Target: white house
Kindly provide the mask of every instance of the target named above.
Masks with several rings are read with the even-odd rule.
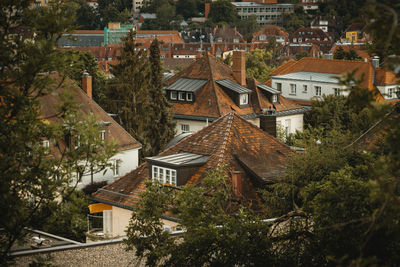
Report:
[[[77,84],[67,78],[60,87],[55,89],[51,94],[40,97],[42,116],[50,122],[56,119],[58,111],[57,107],[61,102],[60,95],[67,91],[72,95],[74,101],[79,104],[78,114],[83,117],[91,113],[97,118],[101,127],[99,134],[105,142],[113,140],[117,142],[118,146],[118,153],[112,157],[111,162],[113,166],[104,173],[103,171],[93,174],[93,182],[105,181],[112,182],[119,177],[124,175],[134,169],[138,166],[138,152],[142,145],[127,132],[108,114],[92,99],[92,77],[85,73],[82,79],[83,90],[76,85]],[[92,175],[86,175],[81,177],[77,188],[82,188],[92,182]],[[50,140],[44,140],[45,144],[53,151],[57,149],[54,142]],[[56,158],[60,153],[53,153]],[[89,174],[89,171],[84,172]]]
[[[339,85],[339,78],[344,75],[354,71],[354,76],[360,81],[360,87],[365,88],[374,92],[378,101],[385,99],[390,100],[397,98],[395,93],[397,80],[392,72],[379,68],[379,59],[373,57],[372,62],[327,59],[315,58],[303,58],[298,61],[290,61],[284,64],[271,73],[271,78],[266,84],[281,92],[283,96],[289,99],[297,101],[299,103],[309,103],[312,99],[320,97],[323,95],[346,95],[350,92],[344,90],[346,87]]]

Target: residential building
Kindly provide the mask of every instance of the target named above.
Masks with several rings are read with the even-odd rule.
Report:
[[[104,42],[104,31],[102,30],[76,30],[69,34],[64,34],[58,41],[58,46],[63,48],[78,47],[103,46]]]
[[[288,42],[289,34],[280,27],[275,25],[267,25],[263,27],[259,30],[260,31],[254,33],[253,36],[252,43],[265,43],[269,42],[270,38],[274,38],[276,42],[281,44],[283,45],[287,43]]]
[[[132,0],[132,13],[140,13],[140,9],[147,3],[145,2],[151,2],[148,0]]]
[[[73,100],[80,105],[78,112],[82,118],[89,114],[93,114],[98,120],[102,128],[99,134],[105,142],[114,141],[118,142],[118,153],[110,159],[113,167],[107,169],[105,173],[101,172],[93,174],[93,182],[105,181],[112,182],[119,177],[124,175],[137,167],[138,163],[138,152],[142,145],[130,135],[108,114],[96,103],[92,100],[92,77],[85,73],[82,79],[83,90],[76,85],[77,84],[67,78],[60,87],[54,89],[51,94],[47,94],[39,98],[41,106],[42,118],[50,123],[58,120],[58,107],[62,102],[60,96],[67,91],[72,95]],[[44,140],[43,144],[51,149],[53,156],[58,157],[60,153],[57,145],[59,141],[51,140]],[[92,182],[91,174],[81,177],[77,188],[82,188],[86,185]],[[71,144],[62,143],[64,147]],[[79,141],[74,145],[79,146]]]
[[[397,90],[396,82],[398,82],[393,72],[379,68],[379,58],[372,59],[372,62],[311,58],[306,57],[296,61],[290,61],[282,65],[271,73],[271,78],[266,84],[282,92],[283,96],[293,100],[300,101],[303,103],[309,103],[312,99],[320,97],[323,95],[347,95],[349,92],[345,90],[344,86],[339,84],[339,78],[343,75],[354,72],[355,77],[361,81],[360,87],[372,91],[375,96],[377,101],[390,100],[396,98],[395,90]]]
[[[258,24],[262,26],[267,25],[282,25],[283,19],[284,14],[292,13],[294,10],[294,4],[278,3],[259,3],[252,1],[254,2],[232,2],[236,9],[239,15],[242,20],[247,19],[249,16],[256,15]]]
[[[271,134],[276,136],[276,130],[280,123],[287,121],[289,125],[286,129],[290,134],[297,130],[302,131],[303,127],[303,120],[304,108],[283,97],[279,91],[259,83],[253,79],[246,79],[245,60],[245,51],[234,51],[232,69],[207,52],[199,59],[188,67],[166,81],[165,91],[168,99],[171,104],[177,126],[176,130],[177,134],[190,131],[196,132],[218,118],[232,111]]]
[[[318,28],[302,27],[304,28],[300,28],[290,35],[289,40],[290,44],[298,45],[309,44],[314,44],[318,46],[320,51],[325,54],[325,53],[329,53],[330,50],[333,44],[333,41],[331,36],[330,36],[322,30]]]
[[[364,43],[364,44],[369,42],[372,41],[372,40],[368,33],[365,32],[365,28],[364,24],[360,23],[352,23],[345,31],[345,41],[349,42],[350,43]]]
[[[213,42],[218,43],[244,43],[246,42],[241,34],[237,31],[236,27],[232,28],[227,26],[223,26],[223,27],[216,26],[213,30],[212,34],[213,38]]]
[[[131,214],[138,200],[140,192],[145,191],[145,182],[149,179],[157,180],[174,190],[188,184],[200,185],[209,170],[217,168],[223,163],[224,167],[224,172],[233,187],[234,198],[246,201],[255,209],[259,208],[260,201],[257,190],[268,184],[274,183],[282,179],[287,158],[294,152],[287,146],[278,140],[242,118],[234,112],[229,113],[215,121],[208,126],[186,138],[155,156],[146,158],[146,161],[133,171],[109,185],[100,189],[92,195],[92,199],[101,204],[99,211],[103,210],[104,222],[103,229],[105,234],[113,237],[125,235],[125,230],[128,225]],[[173,214],[167,213],[163,218],[164,227],[172,231],[177,230],[177,220]]]
[[[323,2],[323,0],[299,0],[300,4],[303,8],[305,12],[311,11],[315,12],[314,11],[318,10],[318,4],[319,2]]]

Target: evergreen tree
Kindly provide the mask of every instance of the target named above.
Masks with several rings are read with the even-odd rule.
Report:
[[[137,49],[138,45],[135,42],[135,33],[131,30],[123,40],[123,45],[120,56],[118,58],[120,63],[112,67],[111,72],[115,76],[107,85],[106,93],[108,100],[107,109],[111,112],[117,114],[117,119],[122,126],[136,139],[142,143],[142,156],[150,148],[147,138],[147,132],[150,119],[148,115],[150,111],[150,99],[148,91],[150,76],[150,70],[147,58],[147,53],[143,50]]]
[[[93,115],[82,121],[75,109],[77,105],[66,95],[62,96],[63,103],[58,109],[57,117],[51,122],[45,120],[41,113],[40,97],[51,92],[62,84],[64,72],[70,67],[57,51],[57,41],[63,33],[71,30],[70,22],[74,20],[73,15],[58,2],[50,2],[48,7],[32,8],[31,1],[17,0],[15,1],[0,1],[0,56],[1,60],[0,75],[0,206],[2,213],[0,220],[0,266],[8,265],[10,259],[9,253],[16,241],[22,240],[26,234],[25,227],[40,227],[47,223],[48,215],[44,215],[40,211],[47,209],[54,200],[66,198],[72,191],[66,189],[76,174],[87,174],[88,165],[96,170],[102,170],[115,151],[115,147],[104,143],[99,136],[99,126]],[[70,149],[63,141],[70,134],[79,135],[81,146]],[[49,141],[52,148],[57,147],[61,157],[53,157],[49,155],[50,151],[42,143],[43,139]],[[22,28],[24,34],[18,34]],[[56,70],[58,75],[52,74]]]
[[[162,66],[160,56],[159,41],[155,38],[150,47],[150,53],[149,57],[151,73],[150,74],[150,79],[149,92],[151,101],[150,108],[150,123],[148,131],[149,135],[148,139],[150,143],[150,148],[147,155],[155,155],[162,151],[167,143],[172,139],[175,134],[175,122],[173,122],[173,117],[170,108],[172,107],[168,102],[163,89],[163,81]]]

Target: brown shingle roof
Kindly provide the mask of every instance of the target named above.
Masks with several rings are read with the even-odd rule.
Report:
[[[54,89],[54,91],[39,98],[41,106],[41,116],[45,119],[51,121],[49,122],[58,120],[56,115],[58,112],[57,108],[61,103],[60,95],[66,92],[71,93],[74,101],[79,104],[79,114],[83,117],[89,114],[93,114],[101,122],[108,122],[111,124],[106,127],[106,140],[113,140],[117,142],[120,151],[135,148],[140,148],[141,144],[136,140],[121,126],[115,121],[94,101],[80,88],[70,79],[66,79],[60,87]],[[56,74],[52,74],[53,78],[58,81],[62,80]]]
[[[226,164],[226,175],[230,177],[230,171],[242,171],[243,191],[243,195],[247,200],[254,201],[258,201],[256,189],[256,185],[266,183],[274,182],[282,178],[286,159],[293,153],[290,148],[275,138],[243,119],[235,113],[231,112],[199,131],[159,154],[159,156],[163,156],[186,152],[205,155],[209,156],[208,161],[197,169],[189,178],[187,184],[201,184],[202,180],[206,175],[206,171],[217,168],[220,163]],[[127,208],[133,206],[137,199],[138,195],[144,188],[145,181],[149,176],[148,164],[144,163],[135,170],[111,184],[104,187],[92,195],[95,200]]]

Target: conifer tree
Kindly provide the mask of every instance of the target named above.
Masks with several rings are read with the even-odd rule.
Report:
[[[123,40],[123,46],[121,50],[121,54],[118,58],[120,63],[112,67],[111,72],[115,77],[111,80],[107,86],[106,93],[108,100],[107,109],[111,112],[117,114],[117,119],[122,126],[136,139],[143,144],[142,155],[150,148],[147,139],[147,130],[150,118],[148,115],[150,110],[150,100],[148,92],[150,70],[147,58],[147,53],[143,50],[137,49],[138,45],[135,42],[135,32],[131,31]]]
[[[159,41],[155,38],[150,47],[150,53],[149,57],[150,65],[150,81],[149,92],[151,100],[151,105],[150,103],[151,110],[150,114],[149,135],[150,146],[149,155],[155,155],[162,151],[171,138],[172,139],[175,134],[175,125],[171,111],[171,106],[168,102],[163,89],[162,67],[160,57]]]

